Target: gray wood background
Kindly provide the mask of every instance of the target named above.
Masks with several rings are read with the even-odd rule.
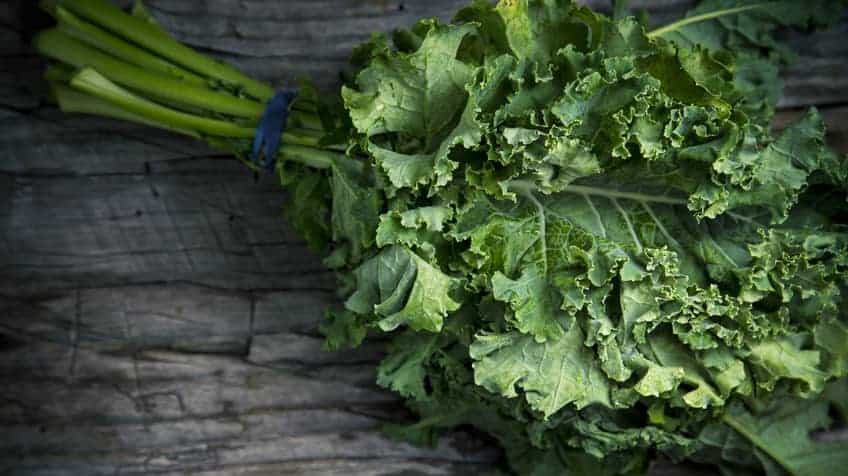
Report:
[[[261,475],[290,474],[424,475],[481,474],[499,453],[470,434],[449,435],[437,448],[418,448],[383,438],[378,429],[381,423],[408,417],[396,398],[374,386],[374,365],[382,352],[379,341],[354,352],[324,353],[317,327],[326,304],[333,302],[334,281],[280,216],[286,199],[272,179],[255,179],[238,164],[189,140],[146,128],[89,117],[63,115],[43,99],[42,61],[32,54],[27,38],[40,23],[29,0],[0,2],[0,474],[54,475],[135,474]],[[283,85],[304,74],[330,92],[351,48],[371,32],[408,25],[421,16],[447,17],[466,0],[147,0],[154,15],[182,41],[237,64],[249,74]],[[803,106],[818,105],[828,119],[833,145],[848,152],[848,22],[843,21],[836,30],[810,38],[793,37],[800,60],[786,73],[787,91],[779,124],[799,115]],[[648,9],[658,21],[679,15],[691,2],[679,0],[632,1],[634,9]],[[690,474],[689,470],[664,465],[656,473]]]

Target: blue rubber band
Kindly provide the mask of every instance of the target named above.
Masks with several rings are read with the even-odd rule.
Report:
[[[269,171],[273,171],[275,166],[277,151],[282,133],[284,129],[289,113],[289,107],[296,95],[296,91],[282,91],[275,94],[269,102],[257,127],[253,142],[250,160]]]

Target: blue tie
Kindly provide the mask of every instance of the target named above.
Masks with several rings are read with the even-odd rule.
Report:
[[[280,138],[286,123],[289,112],[289,106],[297,93],[293,91],[282,91],[275,94],[269,102],[257,127],[250,157],[251,161],[263,167],[268,171],[273,171],[275,165],[277,150],[279,146]],[[259,159],[264,146],[264,162]]]

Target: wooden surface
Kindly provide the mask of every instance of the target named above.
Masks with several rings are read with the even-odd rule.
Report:
[[[412,475],[481,474],[499,456],[496,450],[461,432],[445,438],[438,448],[424,449],[385,439],[377,429],[382,423],[408,417],[395,397],[374,386],[374,366],[382,346],[374,341],[353,352],[321,353],[317,327],[325,306],[334,301],[332,278],[280,217],[285,198],[271,179],[255,179],[238,165],[190,140],[146,128],[94,118],[63,115],[43,100],[40,77],[43,65],[26,44],[31,31],[44,20],[33,14],[30,0],[0,2],[0,474],[52,475],[135,474],[272,475]],[[407,25],[421,16],[447,17],[465,0],[202,0],[148,0],[152,12],[178,39],[235,63],[250,74],[283,85],[304,74],[330,92],[350,50],[370,32]],[[821,106],[832,129],[831,140],[842,152],[848,148],[848,25],[844,20],[835,31],[812,38],[793,38],[801,57],[788,73],[784,107]],[[659,21],[681,13],[688,1],[631,1],[635,8],[648,8]],[[687,469],[662,466],[655,473],[690,474]],[[800,112],[796,109],[781,114],[781,123]]]

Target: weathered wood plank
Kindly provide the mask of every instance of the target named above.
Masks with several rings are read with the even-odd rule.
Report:
[[[330,282],[318,258],[309,252],[282,220],[282,209],[286,199],[272,179],[266,179],[256,185],[246,173],[212,169],[197,173],[133,174],[114,174],[76,177],[56,176],[14,176],[3,185],[9,199],[0,206],[7,251],[3,252],[0,288],[65,288],[79,282],[91,286],[168,281],[188,281],[235,289],[280,288],[322,288]]]
[[[448,438],[436,449],[416,448],[397,442],[384,441],[377,428],[384,420],[369,414],[369,409],[376,407],[378,415],[394,398],[375,391],[339,383],[291,375],[230,360],[201,357],[194,361],[182,354],[175,358],[160,352],[125,361],[125,375],[112,375],[108,381],[78,379],[72,386],[63,381],[20,379],[15,388],[3,393],[6,402],[20,402],[20,423],[4,423],[5,431],[15,436],[0,442],[0,472],[14,468],[48,470],[52,464],[83,468],[83,474],[113,474],[118,469],[128,472],[174,470],[189,471],[244,465],[306,460],[314,461],[400,459],[460,463],[481,463],[491,460],[491,450],[480,448],[476,456],[455,448]],[[103,358],[81,350],[80,360]]]
[[[201,474],[205,475],[348,474],[481,474],[497,454],[462,432],[449,436],[436,449],[416,448],[381,437],[379,425],[407,417],[396,397],[374,385],[374,366],[383,349],[375,340],[356,351],[322,353],[317,328],[326,306],[336,303],[333,279],[280,217],[285,198],[271,178],[255,179],[239,165],[192,140],[130,124],[60,113],[43,99],[42,60],[34,56],[26,41],[39,18],[32,14],[32,1],[0,2],[0,325],[0,474]],[[178,38],[242,67],[248,73],[284,86],[299,76],[310,77],[326,91],[333,90],[351,48],[372,32],[406,26],[422,16],[448,17],[466,0],[293,0],[282,2],[267,0],[147,0],[152,12]],[[801,57],[786,74],[787,94],[781,105],[796,108],[780,115],[778,128],[800,113],[801,106],[821,105],[831,130],[831,144],[848,152],[848,45],[841,39],[848,31],[844,20],[835,31],[808,38],[798,35],[790,39]],[[686,0],[634,0],[633,9],[646,9],[658,23],[680,15],[692,2]],[[659,464],[654,474],[694,474],[691,469]],[[609,6],[607,0],[590,0],[593,7]]]

